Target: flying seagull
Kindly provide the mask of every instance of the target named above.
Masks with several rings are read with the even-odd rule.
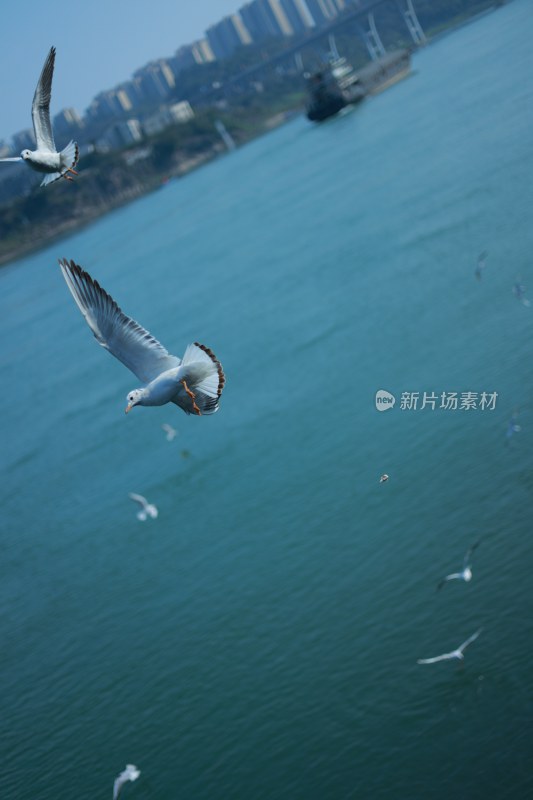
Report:
[[[524,306],[529,307],[531,304],[529,300],[525,296],[526,288],[521,282],[521,278],[517,277],[512,290],[514,295]]]
[[[383,474],[380,478],[379,482],[382,483],[388,481],[389,477],[388,474]]]
[[[518,412],[514,412],[508,424],[506,432],[506,436],[507,440],[511,438],[515,432],[521,432],[521,426],[517,423],[518,416]]]
[[[473,634],[455,650],[429,659],[417,659],[417,664],[430,664],[445,660],[457,659],[460,661],[464,660],[463,650],[476,639],[477,639],[483,629],[481,628]]]
[[[170,425],[166,423],[165,423],[161,426],[163,430],[164,432],[165,430],[167,442],[168,441],[173,441],[177,434],[177,431]]]
[[[475,275],[478,280],[480,280],[482,276],[482,272],[486,266],[486,262],[488,255],[487,251],[483,251],[478,257],[475,271]]]
[[[141,521],[145,521],[148,516],[154,519],[158,517],[158,510],[155,505],[148,503],[147,499],[143,496],[135,493],[129,493],[129,498],[139,504],[140,508],[137,514],[137,518]]]
[[[127,764],[124,771],[121,772],[114,782],[113,789],[113,800],[117,800],[123,784],[129,781],[135,781],[141,774],[137,767],[131,764]]]
[[[463,580],[468,583],[472,579],[471,560],[472,554],[479,545],[481,540],[479,540],[473,545],[472,545],[466,553],[463,562],[463,569],[459,572],[450,574],[444,577],[438,584],[437,589],[441,589],[444,584],[448,581],[456,579]]]
[[[79,152],[78,145],[72,140],[60,153],[56,149],[50,118],[50,105],[52,81],[56,50],[53,46],[49,52],[35,91],[32,104],[32,117],[36,146],[36,150],[23,149],[21,156],[0,159],[0,161],[25,161],[33,170],[45,174],[40,186],[44,186],[63,177],[68,180],[74,180],[69,173],[78,175],[74,168],[78,162]]]
[[[219,400],[226,380],[221,364],[209,348],[197,342],[189,344],[182,359],[170,354],[153,336],[134,320],[126,316],[111,297],[92,277],[73,261],[62,259],[59,263],[66,282],[78,306],[99,344],[106,349],[132,371],[145,385],[130,392],[127,397],[126,414],[135,406],[160,406],[172,401],[188,414],[207,415],[215,413],[219,407]]]

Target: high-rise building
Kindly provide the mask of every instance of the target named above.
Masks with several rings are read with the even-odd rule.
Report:
[[[267,38],[293,35],[294,31],[284,10],[281,5],[280,0],[253,0],[239,10],[242,18],[250,33],[254,42],[259,42]]]
[[[59,112],[53,119],[53,129],[57,136],[61,137],[76,136],[83,127],[83,120],[75,109],[71,108],[67,108]]]
[[[122,112],[128,112],[133,108],[133,104],[126,90],[122,88],[115,91],[115,101],[118,106]]]
[[[239,14],[232,14],[209,28],[206,32],[206,37],[213,53],[217,59],[223,59],[228,57],[239,47],[251,44],[252,38],[247,28]]]
[[[134,106],[139,102],[132,82],[128,82],[113,89],[101,92],[93,99],[87,111],[87,118],[91,120],[100,122],[110,118],[123,116],[131,111]]]
[[[25,129],[16,133],[12,136],[13,148],[16,153],[20,153],[23,149],[29,149],[33,150],[35,147],[35,140],[33,130],[29,129]]]
[[[295,33],[303,33],[315,27],[315,22],[306,4],[305,0],[280,0],[281,7],[285,13],[292,28]]]
[[[176,83],[174,74],[168,62],[164,59],[159,59],[148,64],[134,73],[134,78],[138,80],[140,92],[144,101],[159,101],[167,97],[170,92],[175,88]]]
[[[133,118],[113,124],[100,136],[96,142],[97,149],[104,152],[117,149],[140,142],[143,138],[142,128],[138,120]]]
[[[120,137],[126,145],[141,141],[143,137],[141,125],[137,119],[130,119],[117,123],[115,127]]]
[[[306,3],[311,14],[317,26],[321,26],[332,20],[338,13],[338,9],[335,5],[334,0],[306,0]]]
[[[125,82],[116,87],[116,92],[124,92],[132,107],[138,107],[143,101],[143,93],[140,79],[135,78]]]
[[[176,52],[174,59],[180,71],[191,67],[197,64],[205,64],[217,60],[208,41],[204,38],[195,42],[190,45],[186,45],[179,48]]]
[[[192,53],[195,63],[199,64],[211,62],[215,60],[215,56],[208,42],[205,38],[194,43],[192,47]]]

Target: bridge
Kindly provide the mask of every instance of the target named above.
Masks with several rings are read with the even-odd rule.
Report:
[[[375,22],[373,10],[379,5],[381,5],[388,0],[381,0],[368,6],[356,16],[366,15],[367,28],[362,28],[359,24],[359,30],[366,44],[370,57],[374,60],[385,54],[385,49],[380,38]],[[426,43],[426,36],[418,20],[413,4],[412,0],[393,0],[398,9],[405,23],[409,33],[415,45],[420,46]]]
[[[408,32],[415,46],[424,45],[427,40],[414,8],[413,0],[352,0],[351,7],[330,23],[315,33],[307,35],[304,39],[277,54],[225,81],[223,85],[209,92],[205,97],[228,92],[251,79],[260,77],[262,73],[289,60],[294,60],[303,73],[303,63],[301,51],[328,36],[332,37],[336,31],[353,22],[357,33],[364,42],[371,59],[375,60],[387,53],[379,34],[375,20],[374,13],[380,6],[392,4],[397,8],[406,26]]]

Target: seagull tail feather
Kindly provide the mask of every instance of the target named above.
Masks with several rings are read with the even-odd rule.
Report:
[[[63,172],[66,170],[74,168],[78,162],[79,158],[79,148],[76,142],[70,141],[66,147],[60,152],[61,162],[61,171]]]
[[[45,186],[60,179],[62,177],[62,173],[60,172],[55,172],[45,175],[40,185],[41,186]]]

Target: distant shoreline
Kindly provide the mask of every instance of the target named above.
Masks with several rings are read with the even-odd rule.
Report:
[[[45,233],[32,237],[32,240],[22,244],[12,250],[0,255],[0,267],[6,266],[32,253],[44,248],[67,235],[83,229],[112,211],[119,209],[165,186],[162,181],[154,181],[149,184],[139,185],[139,189],[129,192],[126,196],[119,194],[103,205],[95,206],[88,210],[83,218],[77,217],[66,220],[63,224],[55,225],[52,232]],[[169,176],[170,180],[182,177],[196,169],[210,162],[223,153],[221,149],[208,151],[195,159],[189,159],[184,168]]]
[[[227,150],[221,141],[217,142],[199,154],[183,159],[174,167],[161,175],[153,176],[145,182],[140,182],[127,190],[118,192],[101,204],[85,208],[83,215],[69,218],[62,223],[54,223],[53,227],[34,225],[30,222],[27,227],[32,230],[31,239],[20,243],[0,254],[0,268],[8,265],[52,244],[67,235],[83,229],[107,214],[164,187],[168,181],[180,178],[226,154]],[[263,119],[259,132],[242,142],[241,146],[273,130],[293,118],[302,109],[294,109],[275,113]],[[83,181],[83,164],[78,181]]]
[[[184,176],[226,153],[226,148],[217,135],[209,143],[203,141],[204,149],[194,155],[178,155],[175,162],[166,169],[154,170],[148,175],[134,179],[127,185],[110,188],[104,196],[99,191],[96,204],[86,200],[85,204],[78,203],[78,213],[59,223],[57,214],[42,221],[25,219],[24,209],[20,209],[20,217],[24,220],[18,240],[1,253],[2,243],[0,239],[0,267],[6,266],[51,244],[67,235],[82,229],[109,213],[161,188],[167,181]],[[285,96],[285,102],[288,107],[283,110],[256,108],[255,113],[245,120],[238,143],[240,147],[278,127],[304,111],[305,96],[302,91],[302,107],[294,107],[295,95],[290,104]],[[496,4],[473,15],[457,19],[445,27],[428,33],[427,46],[488,14],[498,9]],[[84,187],[84,177],[90,183],[91,167],[84,174],[82,162],[78,183]],[[402,74],[383,85],[373,95],[391,86],[406,75]],[[109,154],[118,163],[124,151]],[[24,230],[26,225],[32,236],[25,239]],[[36,191],[29,199],[39,197]],[[278,106],[283,108],[283,100]],[[43,203],[49,200],[48,195]]]

